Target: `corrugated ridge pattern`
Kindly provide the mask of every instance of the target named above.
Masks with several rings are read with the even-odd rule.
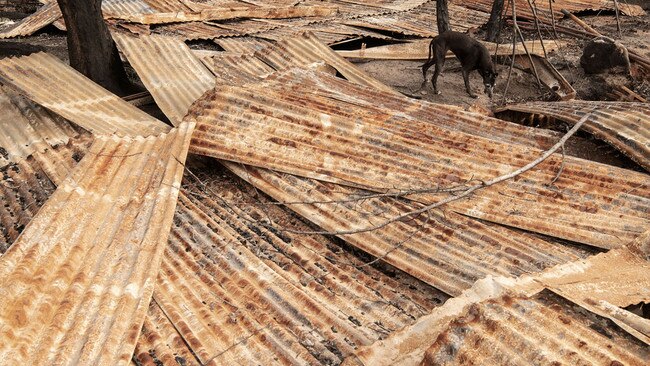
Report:
[[[535,364],[546,365],[557,364],[580,365],[647,365],[650,360],[650,355],[647,346],[636,340],[605,319],[596,316],[556,296],[544,292],[532,299],[518,297],[512,298],[508,296],[471,305],[466,314],[454,320],[425,353],[425,357],[421,365],[465,365],[469,363],[491,365],[526,365]],[[541,298],[546,293],[549,298]]]
[[[4,166],[11,161],[15,162],[32,154],[36,151],[42,152],[51,147],[67,143],[70,137],[78,135],[77,131],[65,120],[54,114],[16,94],[8,88],[0,85],[0,108],[3,112],[0,116],[0,149],[0,166]]]
[[[203,62],[215,76],[215,83],[222,85],[239,85],[261,81],[264,76],[274,72],[272,68],[260,60],[251,55],[241,54],[237,54],[229,52],[221,52],[211,56],[203,58]]]
[[[285,70],[297,66],[302,67],[318,61],[323,61],[336,69],[348,80],[354,83],[373,87],[386,92],[393,93],[398,93],[376,79],[368,75],[318,40],[313,34],[307,33],[294,38],[282,40],[269,47],[256,52],[255,56],[271,66],[277,70]]]
[[[72,139],[67,144],[48,149],[46,153],[38,153],[7,165],[1,168],[2,178],[0,185],[0,254],[5,252],[13,243],[40,208],[54,191],[57,184],[61,183],[60,176],[52,173],[61,171],[69,172],[79,159],[83,157],[91,141],[88,136],[83,135]]]
[[[146,138],[97,137],[92,147],[73,175],[53,194],[14,244],[0,260],[0,305],[3,309],[0,349],[4,361],[10,364],[36,364],[69,363],[114,365],[127,363],[131,357],[153,289],[155,276],[171,223],[183,169],[183,163],[194,124],[187,123],[167,134]]]
[[[169,24],[158,26],[153,29],[153,32],[162,35],[179,37],[185,40],[210,39],[238,36],[242,35],[239,31],[229,30],[213,25],[207,24],[203,22],[185,22],[181,23]]]
[[[553,5],[554,15],[555,19],[560,19],[565,16],[561,13],[561,9],[565,9],[571,12],[576,12],[594,10],[614,10],[614,2],[609,0],[555,0]],[[464,7],[490,13],[493,1],[491,0],[472,0],[468,1],[462,0],[453,0],[454,3]],[[516,4],[517,16],[530,19],[534,19],[534,15],[527,0],[516,0]],[[645,13],[641,7],[637,5],[630,5],[623,2],[618,5],[623,13],[629,15],[643,15]],[[549,21],[551,16],[550,8],[547,2],[536,2],[536,12],[539,18],[546,18],[545,21]],[[511,8],[509,5],[505,10],[505,14],[511,14]]]
[[[32,34],[50,24],[62,16],[61,12],[56,1],[53,1],[45,4],[34,13],[18,22],[0,30],[0,39],[22,36],[27,36]]]
[[[253,54],[255,51],[260,50],[272,45],[272,42],[254,37],[230,37],[228,38],[222,38],[214,40],[215,42],[225,50],[229,52],[243,54]]]
[[[156,10],[149,6],[146,1],[142,0],[102,0],[102,11],[104,18],[110,18],[115,17],[119,18],[131,15],[140,14],[151,14],[156,12]]]
[[[570,102],[537,102],[506,106],[502,110],[509,110],[546,115],[572,123],[577,123],[586,113],[590,113],[595,117],[586,123],[584,129],[614,146],[650,172],[650,105],[646,103],[593,101],[572,101]]]
[[[337,364],[358,345],[368,344],[391,331],[410,323],[432,305],[409,297],[418,292],[398,289],[391,280],[369,268],[362,271],[348,265],[344,270],[337,260],[350,260],[333,251],[321,240],[297,235],[273,233],[257,222],[267,216],[276,217],[273,212],[250,208],[246,212],[219,199],[213,200],[200,191],[191,190],[180,197],[174,227],[154,295],[156,301],[203,363],[228,364],[274,363],[287,364]],[[445,296],[432,289],[420,296]]]
[[[281,26],[268,31],[258,33],[254,36],[275,40],[280,40],[295,37],[307,32],[314,34],[319,40],[328,45],[334,43],[358,36],[389,40],[393,40],[394,38],[381,33],[340,23],[341,19],[339,17],[332,19],[312,21],[296,21],[292,23],[286,21],[275,23],[276,24],[285,23]]]
[[[518,276],[524,273],[537,272],[556,264],[572,261],[584,257],[586,253],[498,226],[490,226],[451,212],[440,213],[432,212],[429,216],[423,215],[413,220],[398,223],[368,232],[338,236],[356,247],[435,287],[455,296],[473,285],[475,281],[488,275],[499,276]],[[422,207],[411,202],[392,199],[371,198],[360,201],[343,202],[351,197],[362,197],[371,193],[341,186],[250,167],[242,168],[235,164],[226,163],[231,170],[280,202],[333,202],[329,204],[291,204],[287,207],[329,232],[344,231],[362,227],[377,217],[393,217]]]
[[[61,116],[94,134],[142,135],[147,136],[168,131],[169,127],[99,86],[53,56],[45,53],[37,53],[27,56],[12,58],[7,58],[0,60],[0,79],[42,106],[55,112]]]
[[[409,116],[408,110],[359,109],[336,98],[325,98],[315,95],[312,90],[293,85],[294,90],[276,89],[266,83],[262,89],[251,86],[235,87],[209,92],[193,106],[187,118],[198,122],[191,149],[197,153],[317,179],[378,190],[403,190],[455,185],[474,179],[491,179],[523,166],[541,155],[541,151],[447,128],[454,123],[453,117],[443,110],[425,120]],[[646,175],[570,157],[562,158],[560,154],[555,154],[532,170],[510,181],[478,191],[466,200],[453,202],[449,206],[460,213],[557,237],[608,248],[622,245],[638,236],[648,227],[650,187],[644,186],[647,181]],[[416,198],[426,203],[439,200],[442,195],[428,195]],[[563,162],[563,172],[552,187],[548,185],[554,178]],[[468,118],[492,119],[482,116],[465,113]],[[333,77],[321,73],[321,78]],[[456,110],[455,115],[464,113]]]
[[[400,33],[400,34],[420,36],[425,37],[432,37],[438,34],[437,27],[431,25],[436,25],[436,3],[432,1],[410,11],[384,15],[363,17],[352,20],[342,21],[346,24]],[[450,23],[452,28],[457,31],[463,32],[471,28],[478,28],[487,22],[489,15],[483,12],[465,8],[452,4],[448,5]]]
[[[178,125],[185,115],[191,104],[207,91],[213,87],[215,83],[214,75],[195,57],[188,46],[178,38],[153,35],[149,36],[143,35],[136,37],[119,33],[113,33],[113,37],[153,97],[157,104],[174,125]]]

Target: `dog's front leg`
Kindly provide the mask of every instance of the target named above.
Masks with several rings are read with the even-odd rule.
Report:
[[[467,93],[468,93],[470,97],[475,98],[477,98],[477,95],[472,92],[470,87],[469,80],[469,71],[463,68],[462,70],[462,74],[464,81]]]

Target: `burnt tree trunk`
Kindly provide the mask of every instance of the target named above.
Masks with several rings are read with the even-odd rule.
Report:
[[[487,35],[486,40],[492,42],[496,42],[499,35],[502,27],[503,19],[504,0],[494,0],[489,20],[487,24]]]
[[[441,34],[449,30],[451,30],[449,22],[448,4],[447,0],[436,0],[436,17],[437,23],[438,33]]]
[[[67,42],[71,66],[95,82],[107,89],[119,95],[123,95],[128,82],[127,76],[119,56],[116,46],[104,21],[101,10],[101,0],[57,0],[63,14],[67,30]]]

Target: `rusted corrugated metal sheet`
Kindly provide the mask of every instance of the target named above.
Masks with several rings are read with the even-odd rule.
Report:
[[[136,37],[120,33],[112,33],[119,48],[125,55],[153,97],[157,104],[174,125],[178,125],[186,113],[191,104],[215,84],[214,76],[192,53],[190,49],[181,39],[172,37],[152,35],[151,36],[143,35]]]
[[[428,37],[432,37],[437,35],[436,18],[436,1],[430,1],[421,6],[409,11],[389,14],[385,15],[369,16],[343,21],[346,24],[409,35]],[[472,28],[478,28],[487,22],[489,15],[483,12],[465,8],[450,3],[448,7],[450,21],[452,29],[462,32]]]
[[[102,0],[102,11],[104,18],[120,18],[128,16],[132,16],[138,14],[152,14],[157,11],[143,0]]]
[[[0,148],[0,168],[11,162],[15,162],[32,154],[37,151],[41,152],[53,146],[67,143],[70,137],[77,135],[77,133],[68,122],[23,98],[4,86],[0,85],[0,109],[2,113],[0,117]]]
[[[327,0],[326,3],[337,8],[341,16],[349,18],[367,15],[373,15],[386,14],[396,12],[401,12],[413,9],[425,3],[430,0],[382,0],[378,1],[372,0]],[[321,0],[307,0],[300,3],[308,5],[321,3]]]
[[[389,40],[394,39],[381,33],[370,30],[332,22],[325,22],[323,23],[317,23],[300,26],[289,26],[279,27],[269,31],[257,33],[257,37],[265,38],[275,40],[281,40],[295,37],[307,32],[310,32],[325,44],[332,44],[353,38],[362,37]]]
[[[614,10],[615,5],[613,0],[553,0],[553,13],[555,18],[559,19],[565,16],[561,13],[561,9],[565,9],[571,12],[576,12],[592,10]],[[491,11],[493,0],[453,0],[453,3],[467,8],[479,10],[488,13]],[[517,16],[530,19],[534,18],[533,12],[527,0],[516,0],[515,4],[516,8]],[[536,12],[539,17],[544,19],[550,22],[551,13],[549,4],[546,0],[539,2],[532,2],[536,7]],[[645,12],[640,6],[627,4],[621,1],[618,5],[623,14],[636,16],[645,14]],[[504,11],[509,15],[512,9],[508,5]]]
[[[206,186],[190,178],[189,186],[180,197],[172,231],[154,294],[155,301],[202,364],[338,364],[359,345],[367,344],[407,324],[446,299],[445,294],[424,285],[391,278],[371,267],[359,268],[363,263],[325,238],[284,233],[268,229],[263,222],[267,219],[279,220],[298,228],[306,229],[280,208],[268,206],[268,200],[258,201],[254,190],[237,188],[237,182],[217,171],[205,175]]]
[[[494,365],[567,364],[620,365],[647,365],[650,361],[650,350],[647,345],[633,338],[623,330],[611,324],[609,320],[587,312],[582,308],[550,292],[543,292],[532,298],[506,296],[470,306],[465,313],[452,321],[449,325],[435,340],[425,354],[421,366],[438,365],[466,365],[469,361],[473,364]]]
[[[12,58],[7,58],[0,60],[0,80],[22,93],[40,105],[53,111],[72,122],[95,134],[141,135],[147,136],[168,131],[169,127],[94,83],[72,68],[51,55],[43,53],[36,53],[28,56]]]
[[[294,67],[303,67],[314,62],[323,61],[337,70],[348,80],[355,83],[374,87],[385,92],[396,93],[393,89],[363,72],[357,67],[337,54],[330,48],[325,45],[312,34],[306,33],[294,38],[282,40],[269,47],[256,52],[255,56],[271,66],[277,70],[285,70]]]
[[[224,38],[216,39],[215,42],[225,50],[229,52],[243,54],[253,54],[255,51],[260,50],[272,45],[273,42],[266,40],[253,37],[234,37],[230,38]]]
[[[4,325],[0,331],[0,353],[8,364],[35,364],[74,363],[106,365],[125,364],[130,360],[152,292],[157,270],[171,224],[186,153],[193,127],[193,123],[185,123],[167,134],[145,138],[105,136],[98,137],[72,176],[67,179],[48,200],[11,248],[0,259],[0,305],[4,309],[0,316]]]
[[[429,49],[430,39],[423,39],[409,42],[379,46],[356,50],[337,50],[336,52],[340,55],[348,58],[361,59],[405,60],[427,60],[429,53]],[[487,42],[482,42],[490,52],[490,54],[496,54],[499,56],[508,56],[512,54],[512,44],[501,44],[497,46],[495,43]],[[543,49],[538,41],[526,41],[526,46],[530,54],[535,55],[543,55]],[[544,46],[548,52],[556,51],[560,47],[565,46],[563,41],[544,41]],[[520,55],[526,53],[524,48],[521,43],[517,43],[515,49],[515,53]],[[455,57],[450,51],[446,57]]]
[[[275,70],[260,60],[251,55],[231,53],[232,52],[219,52],[204,58],[202,60],[206,66],[212,71],[215,76],[215,82],[220,85],[240,85],[248,83],[261,81],[263,77],[275,71]]]
[[[84,155],[92,140],[86,133],[69,138],[67,144],[61,144],[39,151],[35,151],[33,155],[17,159],[0,168],[1,175],[0,188],[0,254],[5,252],[17,238],[55,189],[58,184],[62,183],[74,166]]]
[[[52,1],[44,5],[33,14],[7,27],[0,30],[0,39],[21,36],[27,36],[32,34],[50,24],[62,16],[60,10],[56,1]]]
[[[314,87],[306,88],[298,76],[308,71],[287,73],[285,79],[254,86],[220,88],[208,93],[191,108],[187,119],[199,122],[192,143],[193,152],[307,177],[381,191],[394,191],[453,186],[477,179],[487,180],[510,172],[536,159],[543,153],[539,150],[503,141],[479,132],[460,132],[453,127],[458,114],[468,119],[481,119],[488,127],[494,119],[461,111],[450,113],[448,109],[429,105],[429,116],[411,116],[408,109],[388,109],[385,105],[375,104],[382,92],[354,85],[321,73]],[[649,225],[650,189],[646,175],[556,154],[532,170],[511,181],[480,190],[467,199],[453,202],[447,206],[460,213],[544,234],[606,248],[619,246],[641,234]],[[442,200],[447,194],[434,194],[412,198],[427,203]],[[331,85],[346,84],[338,96],[332,97]],[[363,107],[355,107],[355,100],[364,100]],[[563,172],[551,186],[561,166]],[[529,136],[530,146],[536,145]]]
[[[220,27],[202,22],[185,22],[183,23],[177,23],[158,26],[153,29],[153,32],[163,35],[179,37],[185,40],[208,39],[212,39],[224,37],[242,36],[242,33],[232,30],[225,29]]]
[[[538,272],[549,266],[575,260],[587,254],[576,249],[545,241],[526,234],[496,226],[490,226],[451,212],[440,213],[434,212],[409,221],[401,222],[369,232],[338,236],[352,245],[435,287],[455,296],[473,285],[475,281],[488,275],[518,276],[524,273]],[[238,164],[226,163],[228,168],[279,202],[331,202],[320,204],[290,204],[286,206],[323,229],[332,232],[340,232],[362,227],[376,219],[380,212],[382,217],[396,216],[422,207],[407,201],[388,198],[369,198],[361,201],[349,198],[366,196],[371,193],[346,187],[250,167],[242,167]]]
[[[650,297],[645,284],[650,276],[650,268],[647,262],[640,266],[644,258],[635,251],[641,244],[650,242],[650,230],[625,247],[616,249],[587,259],[556,266],[540,273],[513,278],[495,277],[477,281],[473,287],[420,319],[414,324],[392,334],[387,338],[368,347],[362,347],[351,357],[347,360],[346,365],[363,365],[384,366],[396,364],[405,365],[418,365],[429,346],[444,330],[470,306],[507,295],[526,296],[534,296],[546,288],[583,307],[583,313],[589,311],[611,320],[631,336],[650,345],[650,322],[611,304],[619,304],[623,306],[633,301],[650,302]],[[573,322],[580,321],[571,317],[566,317],[564,324],[557,328],[558,332],[569,331]],[[503,337],[510,332],[520,329],[531,329],[515,327],[495,330],[495,336]],[[611,324],[595,329],[604,332],[610,332],[615,325]],[[522,342],[530,338],[530,334],[521,332],[519,337]],[[622,268],[621,275],[614,274],[618,268]],[[640,280],[639,286],[634,286],[635,282]],[[613,274],[610,282],[607,277]]]
[[[500,111],[510,110],[544,115],[560,119],[570,123],[577,123],[579,119],[587,113],[591,113],[594,117],[586,123],[584,128],[595,136],[609,143],[624,153],[646,169],[650,171],[650,106],[644,103],[590,101],[572,101],[570,102],[534,102],[507,106]]]

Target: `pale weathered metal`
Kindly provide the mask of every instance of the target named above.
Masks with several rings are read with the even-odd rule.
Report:
[[[545,291],[531,298],[523,296],[507,296],[471,305],[463,314],[456,318],[439,334],[425,354],[421,366],[444,365],[466,365],[469,361],[473,364],[494,365],[567,364],[628,365],[647,365],[650,361],[650,348],[645,344],[635,339],[617,326],[612,326],[609,320],[587,312],[582,308],[551,292]]]
[[[5,363],[12,364],[64,364],[72,363],[106,365],[125,364],[129,362],[152,294],[157,271],[171,224],[189,141],[193,128],[193,123],[185,123],[168,133],[147,137],[97,136],[93,145],[75,171],[54,193],[7,252],[0,259],[0,305],[3,309],[0,319],[0,353]]]
[[[162,133],[168,131],[169,127],[96,84],[55,57],[45,53],[36,53],[28,56],[7,58],[0,60],[0,80],[42,106],[54,112],[94,134],[140,135],[145,136]]]
[[[153,97],[157,104],[174,125],[178,125],[186,113],[191,104],[215,84],[214,76],[193,54],[190,49],[181,39],[167,36],[149,35],[142,35],[135,37],[127,34],[115,32],[113,36],[119,48],[125,55]]]
[[[225,37],[234,37],[243,35],[241,32],[233,30],[225,29],[216,25],[208,24],[204,22],[184,22],[182,23],[175,23],[158,26],[153,29],[153,33],[169,36],[173,36],[181,38],[185,40],[210,39]]]
[[[52,1],[45,4],[34,13],[19,21],[4,28],[0,29],[0,39],[21,36],[27,36],[32,34],[59,19],[62,15],[58,5],[56,1]]]
[[[576,123],[585,113],[590,113],[593,117],[586,123],[584,128],[595,136],[607,142],[621,151],[650,172],[650,106],[646,103],[624,102],[588,101],[573,101],[569,102],[533,102],[521,104],[509,105],[499,111],[509,110],[549,116],[571,123]]]
[[[208,93],[191,108],[187,120],[199,122],[191,145],[194,152],[301,176],[380,191],[400,191],[461,185],[478,180],[488,180],[515,170],[538,158],[542,153],[533,136],[517,136],[529,144],[511,143],[492,136],[486,131],[459,131],[457,119],[475,120],[474,125],[484,124],[490,130],[503,123],[484,116],[406,98],[359,86],[331,76],[303,70],[291,72],[263,84],[238,87],[218,88]],[[556,237],[607,248],[620,246],[642,233],[649,226],[650,194],[647,175],[570,157],[564,158],[558,153],[515,179],[480,190],[468,198],[450,203],[447,207],[463,214]],[[427,203],[438,202],[448,194],[426,194],[410,198]],[[390,108],[382,99],[393,100],[395,107]]]

